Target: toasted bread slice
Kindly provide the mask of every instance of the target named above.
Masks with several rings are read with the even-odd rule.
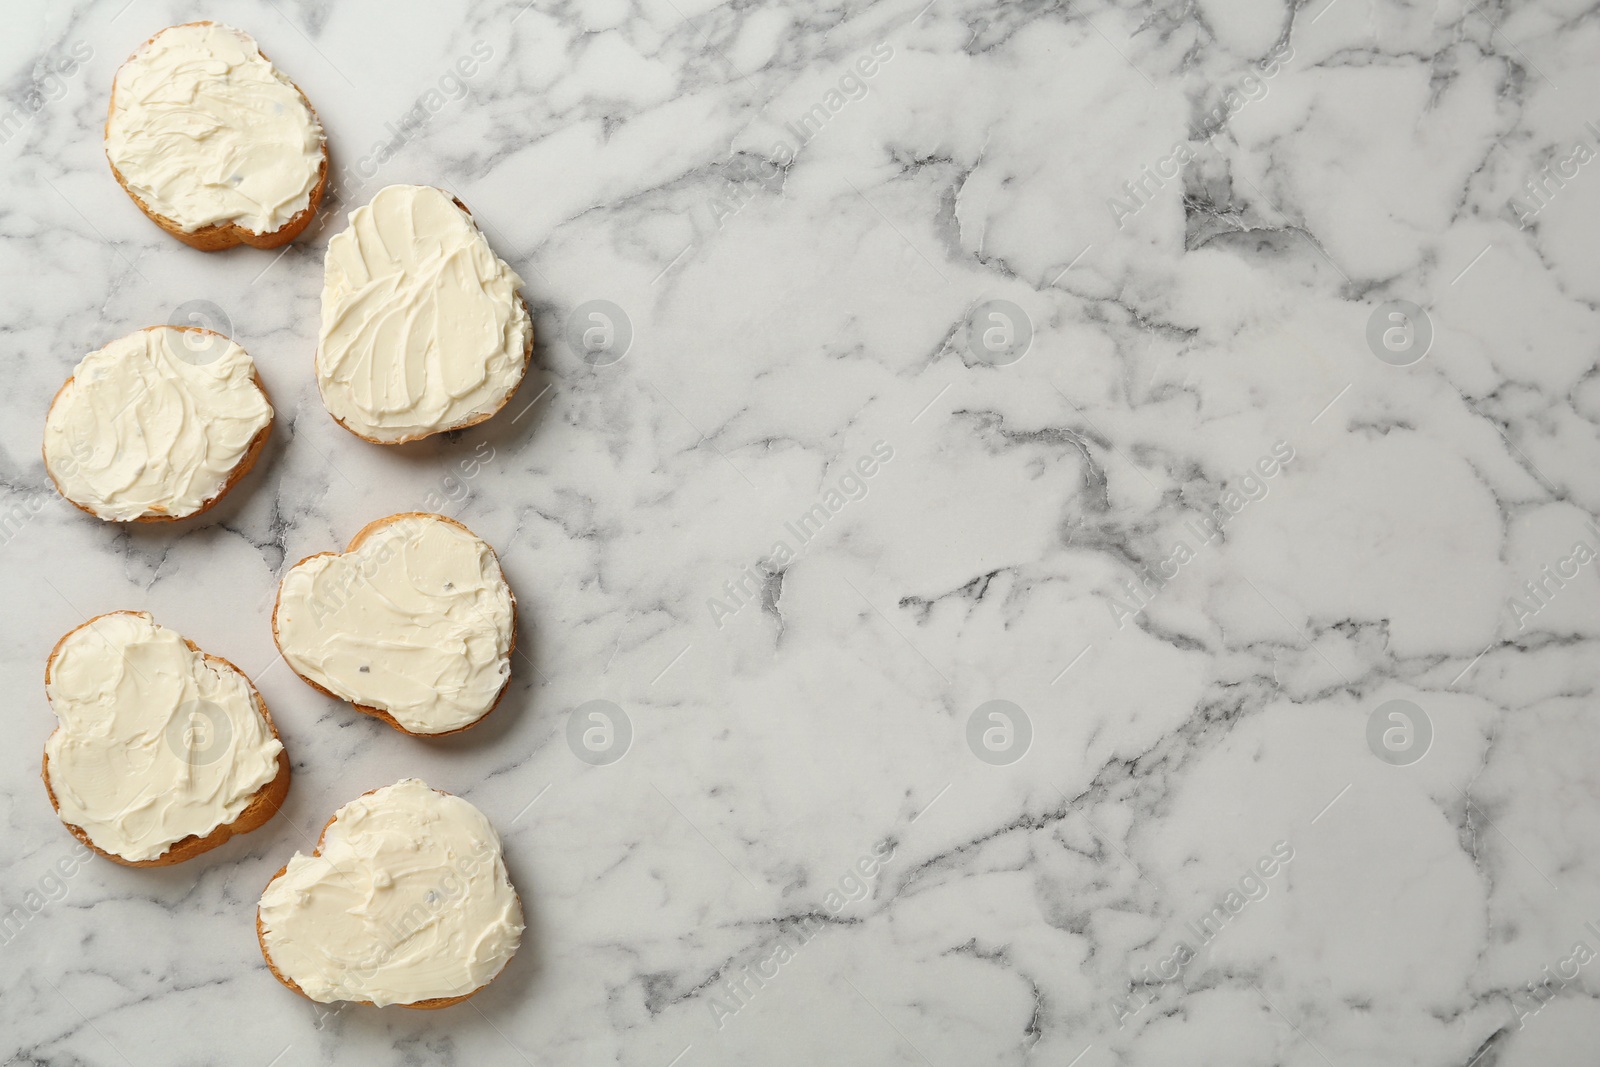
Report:
[[[438,434],[478,426],[501,411],[520,387],[532,362],[534,336],[531,313],[520,292],[521,278],[494,252],[466,204],[446,191],[425,186],[389,186],[375,194],[371,202],[351,212],[349,227],[331,239],[326,257],[323,299],[325,324],[328,304],[351,295],[340,290],[334,268],[348,246],[359,252],[358,217],[369,219],[381,200],[390,197],[443,198],[460,211],[473,238],[509,279],[510,328],[523,334],[517,353],[496,353],[501,356],[516,355],[521,359],[504,358],[503,365],[484,369],[486,379],[496,372],[507,381],[486,389],[473,408],[422,426],[386,431],[379,427],[362,424],[348,388],[342,388],[331,374],[324,373],[331,346],[336,345],[325,327],[321,334],[314,368],[321,396],[333,419],[350,433],[373,444],[400,445]],[[436,342],[429,347],[437,359],[446,346]],[[386,243],[383,252],[386,260],[395,255]],[[496,287],[506,279],[494,279]],[[389,347],[381,342],[370,347]]]
[[[177,635],[190,652],[202,658],[205,665],[214,671],[237,676],[247,688],[253,710],[259,714],[268,736],[279,747],[273,762],[276,769],[273,777],[254,790],[245,806],[230,820],[216,824],[203,833],[192,833],[172,842],[156,857],[145,859],[133,859],[113,851],[62,812],[57,787],[61,767],[52,772],[49,748],[64,727],[59,725],[47,744],[42,766],[42,776],[51,804],[70,832],[93,851],[117,863],[132,867],[163,867],[185,861],[221,845],[236,835],[250,832],[267,822],[281,807],[290,786],[290,764],[266,704],[246,675],[227,659],[204,652],[189,639]],[[132,616],[154,622],[146,612],[118,611],[96,616],[60,638],[48,658],[45,675],[47,694],[56,680],[57,660],[73,636],[105,619],[121,616]],[[154,797],[156,792],[145,794],[142,789],[134,802],[146,795]]]
[[[286,572],[274,605],[272,624],[274,639],[291,669],[309,685],[328,696],[351,703],[357,711],[378,719],[403,733],[419,737],[438,737],[461,732],[481,722],[499,705],[510,683],[510,662],[517,646],[518,632],[516,599],[491,547],[463,524],[446,516],[422,512],[404,512],[378,519],[366,525],[354,536],[343,553],[322,552],[305,557]],[[281,627],[285,588],[296,570],[318,559],[345,556],[359,552],[369,540],[390,526],[410,520],[438,521],[454,527],[480,543],[488,552],[508,601],[509,613],[508,645],[504,654],[505,677],[485,708],[470,721],[452,728],[430,731],[413,729],[402,723],[391,711],[334,691],[308,674],[293,650],[286,645]],[[480,620],[487,626],[493,619]]]
[[[263,249],[275,248],[291,242],[305,230],[315,216],[327,186],[329,157],[326,137],[317,115],[302,90],[273,65],[247,33],[206,20],[169,27],[146,40],[125,62],[114,77],[105,132],[108,159],[114,177],[146,216],[181,242],[203,251],[221,250],[244,244]],[[149,166],[113,136],[121,133],[119,123],[130,123],[127,115],[119,115],[119,94],[127,91],[125,73],[131,77],[159,40],[175,31],[193,31],[199,28],[212,28],[218,32],[235,35],[244,42],[246,62],[252,52],[293,95],[286,101],[273,101],[274,107],[251,110],[238,102],[207,114],[212,124],[253,122],[261,125],[265,115],[306,126],[305,135],[315,139],[318,159],[305,205],[286,218],[277,219],[282,212],[274,206],[270,212],[277,224],[264,229],[247,226],[242,215],[211,222],[186,224],[176,203],[161,210],[149,203],[157,194],[125,171]],[[174,156],[172,145],[201,140],[169,133],[167,137],[143,147],[142,155],[168,161]],[[215,179],[207,188],[236,187],[260,178],[256,175],[225,175],[221,172],[232,160],[212,160]],[[153,71],[151,81],[159,90],[181,87],[169,71]],[[200,102],[218,102],[219,93],[205,99],[194,93],[180,103],[197,108]],[[204,218],[226,209],[209,200]],[[295,97],[304,108],[303,116],[289,114]],[[196,187],[209,176],[196,167]],[[206,141],[215,136],[209,131]]]
[[[488,832],[485,841],[455,841],[444,855],[450,865],[446,876],[469,886],[475,872],[485,875],[478,888],[500,897],[504,914],[487,928],[465,930],[475,952],[482,938],[499,932],[502,943],[495,955],[504,955],[493,972],[480,977],[469,989],[470,977],[465,975],[458,994],[409,1000],[385,998],[384,1004],[424,1010],[445,1008],[468,999],[487,987],[503,970],[519,947],[523,930],[521,901],[504,868],[501,842],[488,821],[473,805],[441,790],[433,790],[416,779],[406,779],[387,787],[367,791],[354,801],[341,807],[325,825],[309,858],[298,853],[275,873],[264,888],[256,915],[257,942],[270,972],[285,987],[313,1002],[328,1003],[339,1000],[375,1005],[373,997],[345,997],[334,994],[335,983],[326,973],[314,977],[329,986],[326,997],[313,996],[294,978],[284,972],[285,962],[274,958],[270,941],[287,934],[281,929],[270,930],[265,913],[272,908],[284,926],[294,925],[286,915],[288,903],[313,895],[305,892],[307,885],[300,886],[299,895],[274,896],[274,887],[298,865],[297,875],[309,885],[324,875],[332,892],[346,884],[373,894],[390,891],[410,894],[393,907],[412,902],[396,921],[380,925],[375,921],[352,938],[337,939],[338,932],[317,944],[316,963],[329,965],[337,951],[361,945],[365,962],[342,967],[354,976],[354,982],[336,973],[338,993],[355,992],[350,986],[373,983],[395,985],[380,974],[408,936],[425,929],[410,918],[419,906],[424,910],[424,920],[439,919],[458,902],[450,899],[458,892],[465,904],[466,890],[425,892],[413,885],[396,889],[396,879],[382,877],[389,873],[362,869],[373,860],[354,844],[361,830],[346,835],[337,824],[359,807],[363,825],[384,809],[380,802],[364,802],[369,796],[397,803],[416,803],[425,792],[447,800],[430,802],[442,806],[453,802],[468,810],[451,806],[450,811]],[[427,822],[420,825],[421,836],[408,836],[415,853],[424,855],[438,842],[425,836],[437,823]],[[313,866],[329,845],[330,831],[339,835],[340,854],[325,869]],[[430,872],[417,870],[416,856],[408,854],[406,876],[425,876]],[[360,921],[351,917],[340,921]],[[410,919],[413,929],[405,929]],[[309,982],[313,976],[302,975]]]
[[[43,452],[46,470],[58,492],[78,509],[106,521],[167,522],[198,516],[213,507],[253,468],[269,437],[274,413],[263,382],[244,349],[223,335],[200,327],[152,326],[118,339],[86,357],[56,393],[47,415]],[[172,389],[185,390],[181,404],[165,404],[164,411],[208,417],[212,424],[201,428],[205,455],[197,458],[192,449],[174,449],[175,438],[152,442],[153,454],[143,457],[143,466],[133,483],[124,472],[106,483],[85,469],[79,456],[92,451],[82,419],[73,419],[69,406],[80,400],[79,375],[90,366],[95,387],[132,393],[111,416],[140,424],[128,439],[148,442],[146,406],[159,411],[146,380],[117,382],[108,375],[130,369],[123,361],[168,359],[144,335],[165,330],[207,338],[212,351],[204,361],[228,377],[190,380],[177,373],[152,373],[151,378]],[[260,425],[244,442],[224,440],[223,418],[239,418],[245,427]],[[120,442],[103,450],[106,464],[127,464],[134,458]],[[116,503],[107,493],[143,493],[132,505]],[[164,470],[172,482],[164,494],[156,474]],[[223,411],[225,404],[236,401],[244,408],[236,415]],[[197,468],[184,472],[176,467],[191,460]],[[259,396],[259,403],[243,388],[246,381]],[[202,464],[211,478],[200,478]],[[203,397],[197,390],[202,387],[211,390]]]

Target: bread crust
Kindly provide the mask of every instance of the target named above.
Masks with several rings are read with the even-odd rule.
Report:
[[[96,853],[124,866],[144,868],[169,866],[192,858],[226,843],[231,837],[255,830],[277,813],[287,795],[291,776],[290,763],[285,749],[278,754],[278,771],[275,777],[260,789],[235,820],[218,826],[205,836],[191,835],[176,842],[155,859],[137,861],[128,859],[102,849],[95,844],[84,829],[62,818],[63,825],[80,841]],[[266,704],[253,683],[244,672],[225,658],[206,653],[185,636],[185,644],[193,651],[202,655],[207,663],[231,669],[246,681],[257,709],[273,738],[281,740]],[[118,614],[141,615],[146,613],[129,610],[122,610],[98,615],[63,635],[53,647],[46,664],[45,683],[49,685],[57,657],[69,636],[103,618]],[[60,806],[50,781],[48,748],[45,750],[41,774],[52,806],[60,818]]]
[[[314,1000],[295,982],[280,971],[273,961],[265,942],[264,927],[258,902],[256,925],[258,945],[269,970],[278,981],[294,992],[314,1003],[323,1003]],[[487,988],[503,971],[497,974],[473,991],[456,997],[435,998],[392,1006],[423,1010],[434,1010],[448,1007],[466,1000]],[[328,830],[337,819],[337,813],[324,824],[311,856],[319,856]],[[277,879],[287,873],[287,862],[269,880],[263,890],[263,895]],[[348,1001],[354,1003],[376,1006],[370,1001]],[[444,796],[453,795],[435,788],[434,792]],[[513,893],[517,897],[519,910],[521,906],[520,895],[516,893],[513,885]],[[366,796],[379,791],[375,788],[360,795]]]
[[[254,466],[265,446],[276,418],[276,412],[272,405],[271,398],[252,359],[252,378],[255,385],[261,392],[272,412],[266,424],[251,440],[242,456],[220,488],[195,511],[179,516],[156,512],[150,512],[128,520],[108,518],[67,496],[45,456],[46,472],[58,494],[79,510],[102,521],[152,523],[184,521],[203,514],[218,504],[238,482],[242,480]],[[158,329],[168,329],[209,334],[236,344],[231,338],[203,327],[149,326],[135,332],[145,332]],[[76,378],[72,374],[63,384],[53,398],[45,420]]]
[[[528,337],[525,346],[522,370],[515,385],[497,406],[462,423],[392,440],[383,440],[367,436],[351,427],[329,409],[329,413],[336,423],[353,435],[370,443],[387,446],[402,445],[444,433],[467,429],[488,421],[506,407],[512,397],[519,391],[531,365],[534,343],[533,318],[526,301],[519,292],[517,298],[529,323]],[[319,397],[322,393],[321,380],[315,369],[320,358],[320,343],[313,357],[313,375],[318,385]],[[441,189],[468,217],[472,219],[472,212],[459,198]],[[473,226],[478,228],[474,219]],[[327,405],[324,397],[325,410]]]
[[[107,152],[108,163],[115,179],[143,213],[163,230],[187,245],[202,251],[218,251],[244,244],[261,249],[277,248],[294,240],[307,228],[319,208],[327,185],[329,166],[329,149],[324,128],[318,179],[310,193],[307,206],[278,229],[267,233],[258,233],[231,222],[211,224],[187,233],[178,223],[156,212],[134,192]],[[124,65],[140,54],[161,32],[183,26],[218,25],[210,19],[170,26],[147,39],[124,61]],[[272,64],[300,97],[318,128],[323,128],[313,107],[300,86]],[[116,79],[114,74],[104,134],[108,138],[111,118],[115,111]],[[261,56],[271,65],[271,59],[262,51]]]
[[[438,738],[462,732],[483,722],[500,704],[509,688],[511,678],[509,672],[493,702],[478,718],[463,726],[436,733],[415,733],[402,725],[386,710],[344,699],[298,671],[285,653],[284,661],[294,673],[314,689],[333,699],[349,703],[359,712],[378,719],[404,734],[421,738]],[[298,561],[291,570],[311,560],[326,556],[346,555],[357,550],[368,538],[390,524],[413,518],[438,519],[452,525],[485,544],[499,567],[499,560],[494,548],[459,521],[433,513],[413,511],[398,513],[370,522],[356,533],[342,553],[326,552],[315,553]],[[518,637],[517,600],[502,567],[501,576],[511,602],[512,614],[512,630],[507,655],[508,659],[516,652]],[[284,653],[278,622],[283,585],[281,580],[274,604],[271,624],[275,645]]]

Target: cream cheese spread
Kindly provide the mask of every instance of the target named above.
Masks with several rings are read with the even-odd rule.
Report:
[[[48,780],[64,821],[83,830],[98,849],[135,862],[155,859],[188,836],[203,836],[237,819],[258,792],[278,776],[281,745],[259,710],[253,688],[242,674],[193,650],[177,632],[159,625],[146,613],[117,612],[95,618],[64,637],[51,665],[46,693],[60,726],[46,741]]]
[[[129,188],[152,211],[189,233],[214,224],[232,223],[257,234],[279,230],[308,207],[324,163],[324,132],[299,90],[264,57],[251,36],[230,27],[207,21],[166,28],[140,48],[117,72],[105,137],[108,159]]]
[[[299,674],[342,699],[380,709],[413,734],[440,734],[470,725],[492,710],[509,676],[514,627],[514,601],[492,548],[469,531],[437,515],[404,515],[384,523],[344,554],[321,554],[294,565],[282,581],[273,624],[286,661]]]
[[[324,832],[317,855],[296,854],[262,894],[259,909],[261,941],[270,964],[315,1002],[360,1001],[382,1006],[469,995],[492,980],[517,951],[524,927],[520,903],[504,865],[500,839],[486,817],[468,801],[435,791],[417,779],[406,779],[345,804]]]
[[[316,376],[326,407],[340,423],[364,438],[395,444],[481,421],[502,407],[525,373],[532,326],[518,291],[523,281],[495,254],[471,218],[445,193],[432,187],[396,185],[379,190],[370,203],[352,211],[348,227],[330,240],[326,255]]]
[[[272,421],[273,409],[255,379],[254,363],[239,345],[214,333],[160,325],[130,334],[83,358],[55,400],[46,418],[44,453],[47,468],[64,496],[106,520],[127,521],[154,514],[178,519],[201,510],[221,493],[257,436]]]

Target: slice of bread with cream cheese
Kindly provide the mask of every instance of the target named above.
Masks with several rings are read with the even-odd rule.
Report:
[[[169,27],[146,41],[119,69],[113,82],[104,143],[113,174],[141,211],[174,237],[195,248],[212,251],[244,244],[268,249],[291,242],[313,219],[327,184],[328,154],[325,134],[313,108],[298,87],[271,64],[248,33],[214,22],[204,21]]]
[[[491,248],[466,207],[442,190],[425,186],[389,185],[350,215],[348,227],[330,240],[326,255],[316,376],[323,401],[336,422],[373,444],[397,444],[482,423],[501,409],[523,380],[532,356],[532,319],[520,295],[521,279]]]
[[[46,417],[43,451],[47,471],[61,494],[78,508],[106,521],[157,522],[192,517],[210,508],[252,468],[267,439],[274,413],[252,360],[238,344],[215,332],[194,327],[154,326],[127,335],[86,356],[58,392]]]
[[[211,655],[143,612],[121,611],[98,616],[64,635],[50,654],[46,670],[46,693],[60,725],[46,741],[43,774],[50,801],[70,831],[96,852],[128,866],[165,866],[191,858],[266,823],[282,804],[289,786],[290,765],[265,703],[247,677],[227,660]]]
[[[521,904],[504,864],[500,838],[484,814],[462,798],[435,790],[414,778],[363,795],[340,808],[326,825],[312,854],[296,853],[271,880],[261,895],[257,916],[257,938],[270,971],[288,988],[316,1002],[348,1001],[426,1009],[447,1007],[472,995],[496,978],[519,948],[524,926]]]
[[[509,681],[511,655],[517,642],[515,600],[492,548],[461,524],[440,515],[405,512],[372,522],[358,533],[344,553],[322,553],[299,561],[283,577],[273,616],[273,633],[287,664],[309,684],[409,734],[432,736],[456,732],[476,724],[497,705]]]

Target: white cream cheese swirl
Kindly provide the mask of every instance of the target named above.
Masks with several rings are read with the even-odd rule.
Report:
[[[525,373],[532,324],[518,294],[521,278],[495,254],[473,221],[448,195],[432,187],[399,185],[382,188],[369,203],[352,212],[347,229],[331,238],[327,252],[316,374],[324,402],[335,418],[360,436],[384,443],[398,443],[478,422],[502,407]]]
[[[240,345],[213,333],[159,325],[127,335],[84,357],[55,400],[46,418],[44,453],[47,468],[64,496],[103,519],[125,521],[155,515],[179,518],[197,512],[221,492],[257,436],[272,420],[273,410],[255,379],[255,366]]]
[[[325,831],[316,856],[297,853],[263,892],[258,910],[262,945],[271,964],[315,1002],[360,1001],[382,1006],[464,996],[492,981],[518,949],[524,926],[520,903],[504,866],[501,841],[486,817],[466,800],[436,792],[417,779],[407,779],[360,797],[340,808]]]
[[[49,783],[64,821],[82,829],[97,848],[132,861],[154,860],[187,836],[203,836],[237,819],[259,791],[278,776],[281,746],[258,708],[253,690],[246,677],[190,648],[176,631],[157,625],[149,614],[121,612],[97,617],[65,637],[50,668],[47,695],[60,726],[46,741]]]
[[[130,189],[151,210],[189,233],[212,224],[233,223],[255,233],[276,232],[307,207],[323,166],[324,132],[298,89],[263,57],[255,41],[243,32],[217,23],[199,22],[166,28],[144,45],[117,71],[105,137],[108,159]]]
[[[514,626],[514,600],[492,549],[469,531],[436,515],[403,515],[377,528],[348,553],[315,555],[291,568],[282,581],[274,622],[280,647],[293,670],[344,700],[384,710],[412,734],[438,734],[471,725],[493,708],[509,676]]]

